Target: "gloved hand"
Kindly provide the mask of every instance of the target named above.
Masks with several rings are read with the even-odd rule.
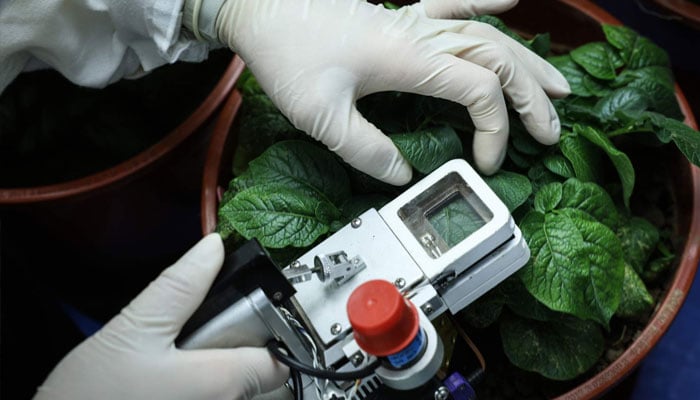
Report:
[[[495,13],[513,6],[517,0],[426,0],[414,6],[391,10],[359,0],[223,0],[214,25],[218,39],[241,56],[276,105],[296,127],[324,143],[352,166],[379,179],[398,185],[407,183],[411,177],[411,169],[389,138],[366,120],[355,107],[355,101],[363,96],[382,91],[402,91],[443,98],[462,104],[467,108],[476,127],[473,150],[476,165],[484,174],[494,173],[504,160],[508,133],[508,120],[504,95],[519,113],[528,131],[541,143],[552,144],[558,141],[560,130],[558,117],[547,95],[561,98],[569,93],[568,82],[553,66],[493,27],[474,21],[438,19],[470,16],[477,13]],[[194,21],[201,21],[200,15],[194,12]],[[185,0],[198,3],[203,0]]]
[[[223,244],[218,234],[211,234],[203,239],[172,266],[167,269],[121,312],[100,330],[71,351],[53,370],[38,391],[35,399],[67,400],[124,399],[172,400],[177,399],[248,399],[259,393],[267,392],[282,385],[288,376],[288,369],[275,361],[266,349],[254,348],[194,350],[180,350],[175,347],[174,341],[183,325],[202,301],[222,264],[224,256]]]

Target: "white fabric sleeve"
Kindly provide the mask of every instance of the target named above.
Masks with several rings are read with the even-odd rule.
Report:
[[[181,29],[183,0],[0,0],[0,93],[22,71],[49,67],[55,69],[76,84],[92,87],[103,87],[124,77],[135,77],[161,66],[178,60],[195,62],[205,60],[212,44],[196,40],[192,35]]]
[[[197,39],[204,40],[211,42],[220,42],[216,30],[216,20],[219,14],[220,9],[226,0],[185,0],[184,9],[183,25],[191,31]]]

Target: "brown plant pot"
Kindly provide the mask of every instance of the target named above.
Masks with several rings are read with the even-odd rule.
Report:
[[[650,0],[655,4],[666,11],[672,14],[671,16],[681,20],[684,23],[696,29],[700,29],[700,5],[687,0]]]
[[[668,162],[667,167],[673,171],[675,198],[677,202],[677,237],[683,240],[682,250],[678,264],[668,282],[664,293],[646,327],[621,356],[603,370],[555,399],[560,400],[587,399],[598,398],[620,383],[635,370],[668,329],[680,309],[693,281],[700,259],[700,168],[691,164],[683,157],[678,156]],[[605,40],[600,27],[601,23],[617,25],[622,24],[601,8],[586,0],[526,0],[512,10],[499,16],[505,20],[508,26],[522,33],[550,32],[551,36],[562,49],[572,48],[591,41]],[[241,94],[234,89],[223,108],[216,125],[207,155],[203,178],[201,211],[202,233],[206,234],[214,231],[216,227],[218,203],[232,176],[232,153],[236,140],[235,130],[230,129],[241,103]],[[681,90],[677,85],[676,94],[687,124],[697,130],[696,120]],[[411,2],[394,2],[400,5]]]
[[[199,237],[199,195],[205,151],[211,134],[214,117],[231,91],[243,68],[241,61],[223,53],[217,60],[217,70],[222,71],[212,88],[186,118],[154,144],[131,158],[102,171],[65,182],[34,187],[0,188],[0,212],[3,244],[17,261],[16,268],[25,268],[39,279],[55,282],[60,299],[78,305],[94,317],[111,317],[148,283],[157,273],[187,250]]]

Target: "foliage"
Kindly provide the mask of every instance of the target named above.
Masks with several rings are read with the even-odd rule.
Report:
[[[569,380],[589,370],[604,352],[604,338],[612,318],[635,319],[649,313],[654,302],[645,284],[656,278],[674,259],[661,229],[632,211],[636,179],[634,163],[619,145],[621,135],[629,142],[658,146],[673,142],[692,163],[700,165],[700,135],[677,119],[683,117],[675,100],[673,78],[665,51],[626,27],[602,26],[608,41],[584,44],[568,53],[547,58],[569,81],[573,94],[554,102],[563,126],[559,144],[547,147],[534,141],[513,112],[507,159],[501,171],[484,179],[513,213],[533,254],[525,267],[467,308],[462,314],[462,320],[479,328],[499,323],[504,351],[514,365],[556,380]],[[270,121],[281,121],[283,117],[271,105],[265,112],[269,120],[254,129],[257,135],[274,138],[274,143],[263,151],[233,180],[219,211],[219,232],[224,236],[256,237],[268,248],[305,247],[317,242],[369,206],[378,208],[402,189],[388,187],[347,166],[333,154],[307,139],[289,141],[286,129],[270,129]],[[444,100],[392,92],[369,96],[358,101],[358,107],[369,120],[389,135],[416,170],[416,180],[449,159],[460,156],[468,160],[473,128],[462,108]],[[496,17],[487,16],[478,19],[491,24],[540,54],[549,52],[549,35],[539,35],[529,42],[515,35]],[[458,219],[458,213],[448,213],[444,217]]]

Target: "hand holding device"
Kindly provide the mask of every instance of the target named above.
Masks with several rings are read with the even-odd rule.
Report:
[[[101,329],[74,349],[59,363],[39,389],[35,399],[105,400],[136,399],[161,400],[186,399],[248,399],[256,394],[270,391],[282,385],[289,375],[287,368],[274,360],[267,350],[258,348],[213,349],[205,350],[182,350],[175,347],[174,342],[184,324],[201,303],[223,262],[224,250],[219,234],[211,234],[203,239],[179,260],[167,269],[121,312]]]

